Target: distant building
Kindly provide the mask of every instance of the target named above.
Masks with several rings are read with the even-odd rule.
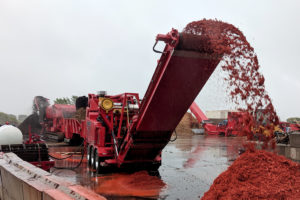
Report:
[[[207,117],[207,118],[212,119],[227,119],[229,111],[230,112],[236,112],[233,110],[214,110],[212,111],[207,111],[205,112]]]
[[[228,113],[231,112],[235,112],[235,110],[214,110],[210,111],[206,111],[205,113],[207,117],[210,120],[215,123],[219,123],[228,118]]]

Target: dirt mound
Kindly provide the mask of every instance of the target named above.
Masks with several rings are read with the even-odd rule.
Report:
[[[247,151],[243,154],[224,172],[215,179],[213,184],[201,199],[204,200],[221,199],[231,199],[233,200],[246,199],[300,199],[300,165],[297,163],[289,160],[282,156],[262,150],[258,150],[254,151],[253,149]]]
[[[192,128],[199,128],[199,124],[197,120],[194,118],[192,114],[187,112],[183,117],[180,122],[175,129],[177,134],[182,135],[190,135],[195,134],[192,132]]]

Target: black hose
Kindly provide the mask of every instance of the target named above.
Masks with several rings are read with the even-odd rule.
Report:
[[[58,169],[62,169],[73,170],[79,167],[82,163],[85,153],[85,148],[82,149],[82,154],[80,162],[75,166],[73,167],[55,167],[55,166],[52,168]]]
[[[156,53],[162,53],[160,54],[164,53],[164,52],[156,50],[155,48],[158,42],[159,41],[156,41],[153,47],[153,51]]]
[[[82,145],[85,143],[83,141],[79,147],[81,148],[79,148],[73,153],[70,155],[63,158],[59,158],[51,155],[50,153],[49,156],[49,157],[56,160],[64,160],[69,158],[73,156],[74,154],[75,156],[75,152],[76,152],[80,149],[81,149]]]
[[[63,158],[58,158],[49,154],[49,157],[56,160],[64,160],[69,158],[73,156],[75,153],[72,153],[72,154]]]
[[[79,146],[81,150],[81,154],[82,153],[80,161],[76,166],[72,167],[58,167],[54,166],[53,168],[58,169],[62,169],[73,170],[77,168],[81,165],[85,154],[85,149],[87,149],[83,147],[82,149],[82,147],[84,143],[83,141],[82,144]],[[50,157],[57,160],[64,160],[73,156],[74,154],[75,156],[75,152],[73,153],[72,154],[68,156],[63,158],[59,158],[52,156],[49,154]],[[78,151],[77,149],[76,153]]]
[[[175,136],[175,137],[172,141],[171,139],[168,141],[173,142],[177,140],[177,134],[176,130],[174,130]]]

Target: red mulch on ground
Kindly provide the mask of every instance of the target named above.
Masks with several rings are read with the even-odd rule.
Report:
[[[201,199],[203,200],[226,199],[238,200],[245,199],[292,199],[290,200],[300,199],[300,165],[282,156],[262,150],[248,150],[243,154],[224,172],[216,178],[210,188]]]

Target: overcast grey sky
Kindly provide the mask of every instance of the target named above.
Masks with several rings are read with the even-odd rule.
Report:
[[[0,106],[0,111],[15,114],[29,114],[31,110],[32,98],[37,95],[42,95],[53,100],[57,97],[76,95],[84,95],[101,90],[106,90],[111,94],[127,92],[137,92],[143,96],[156,65],[159,55],[154,53],[152,49],[156,34],[169,32],[172,27],[182,31],[187,23],[205,18],[216,18],[234,24],[243,32],[257,53],[262,72],[266,79],[266,87],[282,120],[294,116],[300,116],[300,82],[299,78],[300,72],[299,63],[300,33],[299,18],[300,2],[296,0],[279,1],[275,0],[236,0],[218,1],[214,0],[176,1],[146,1],[138,0],[134,1],[66,0],[23,1],[9,0],[0,0],[0,89],[1,93]],[[218,69],[198,97],[196,101],[203,110],[225,109],[224,99],[221,98],[222,86],[218,81]]]

